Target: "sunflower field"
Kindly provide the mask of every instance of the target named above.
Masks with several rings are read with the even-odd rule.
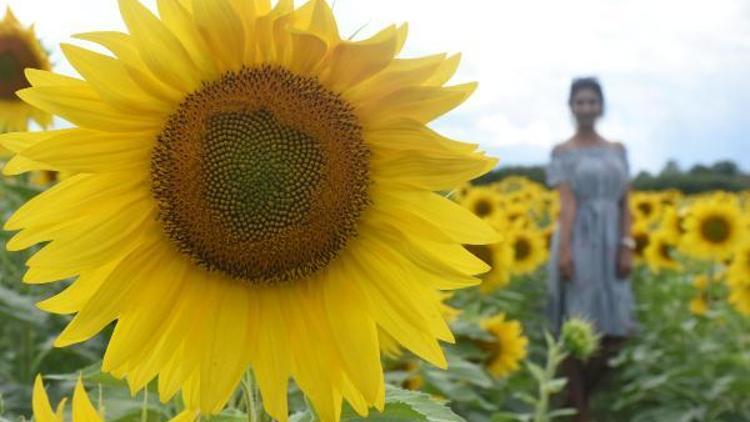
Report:
[[[556,193],[523,177],[511,176],[490,184],[471,183],[498,165],[475,145],[451,140],[429,125],[465,101],[476,90],[476,83],[451,83],[461,55],[399,56],[409,34],[407,25],[389,26],[362,40],[342,35],[327,1],[255,0],[158,0],[154,11],[135,0],[117,1],[127,32],[105,30],[75,35],[81,44],[60,45],[76,76],[56,73],[32,26],[21,24],[9,9],[0,25],[0,118],[3,173],[0,194],[0,421],[293,421],[546,421],[571,419],[575,410],[566,407],[561,363],[570,356],[583,362],[599,356],[600,338],[589,321],[572,317],[553,338],[544,317],[549,249],[561,206]],[[609,363],[614,369],[601,386],[593,407],[601,421],[750,421],[750,225],[750,193],[708,192],[686,196],[677,191],[635,192],[630,197],[638,264],[631,281],[637,294],[639,331]]]

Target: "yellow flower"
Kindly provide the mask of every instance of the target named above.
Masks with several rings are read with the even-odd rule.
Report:
[[[408,374],[408,375],[402,384],[403,388],[411,390],[419,390],[423,388],[424,384],[424,377],[421,375],[418,364],[412,361],[407,361],[404,369]]]
[[[634,223],[631,227],[631,235],[635,242],[634,257],[639,261],[645,259],[645,251],[649,244],[650,238],[650,232],[647,225],[642,222],[638,223]]]
[[[708,304],[704,295],[702,294],[698,294],[690,301],[689,305],[689,309],[692,314],[699,316],[703,316],[707,313],[708,309]]]
[[[717,260],[728,258],[747,233],[747,228],[740,209],[736,203],[731,201],[723,201],[713,198],[699,201],[692,205],[685,223],[685,234],[682,238],[681,248],[685,253],[698,258]]]
[[[743,283],[743,282],[750,283],[750,242],[746,241],[733,252],[733,259],[726,273],[727,279],[730,282]]]
[[[187,407],[207,414],[220,412],[249,366],[254,370],[267,412],[277,420],[288,420],[287,385],[291,377],[308,397],[323,421],[338,421],[343,399],[361,415],[384,405],[384,384],[378,339],[379,328],[420,357],[442,368],[447,365],[438,341],[454,340],[442,315],[440,292],[478,284],[475,275],[490,269],[461,245],[495,243],[499,237],[489,225],[435,191],[449,191],[492,169],[496,161],[476,151],[476,146],[450,140],[429,129],[428,123],[462,103],[475,89],[475,84],[444,86],[457,66],[458,56],[435,55],[421,58],[396,58],[406,38],[406,26],[391,26],[362,41],[342,40],[327,2],[314,0],[296,9],[291,0],[280,0],[273,8],[264,0],[158,0],[159,18],[135,0],[118,1],[128,32],[95,32],[78,36],[111,50],[113,57],[68,44],[61,48],[83,80],[36,70],[26,71],[32,87],[18,93],[25,101],[72,122],[72,128],[42,133],[8,134],[0,142],[17,154],[5,168],[7,175],[40,169],[70,171],[72,175],[24,205],[6,224],[8,230],[22,230],[7,244],[12,251],[48,241],[28,262],[27,283],[42,283],[77,277],[70,287],[39,305],[50,313],[78,313],[54,343],[61,347],[87,340],[116,319],[102,370],[126,379],[135,392],[158,376],[160,398],[167,401],[181,389]]]
[[[36,36],[33,26],[26,28],[21,25],[8,6],[4,19],[0,23],[0,132],[26,131],[29,120],[33,120],[42,127],[48,126],[51,122],[51,114],[41,110],[26,103],[16,96],[16,91],[30,86],[24,72],[25,68],[49,70],[51,67],[48,56]]]
[[[675,206],[666,206],[664,209],[659,226],[659,231],[667,235],[672,239],[676,241],[684,234],[685,230],[684,226],[685,214],[684,212],[680,212]]]
[[[490,373],[497,378],[504,377],[518,370],[521,362],[525,359],[527,352],[528,339],[522,334],[522,327],[519,321],[511,320],[505,320],[505,314],[501,313],[493,317],[482,320],[480,326],[493,336],[494,341],[490,343],[482,343],[481,346],[489,352],[487,366]]]
[[[510,270],[513,260],[513,249],[509,243],[504,241],[499,243],[488,245],[466,245],[466,249],[491,267],[491,270],[481,276],[482,282],[479,289],[484,293],[489,293],[494,290],[506,286],[510,280]]]
[[[513,252],[513,257],[510,268],[511,273],[518,275],[527,274],[534,271],[547,261],[548,255],[548,251],[544,232],[534,227],[519,228],[517,227],[503,234],[506,242],[511,245]]]
[[[661,207],[662,205],[658,194],[651,192],[635,192],[629,196],[630,202],[630,208],[635,222],[650,224],[657,220],[661,214]]]
[[[700,274],[695,276],[694,275],[692,283],[694,288],[700,291],[707,289],[709,281],[707,276],[704,274]]]
[[[659,231],[650,236],[649,242],[644,252],[644,257],[652,272],[658,273],[661,269],[678,270],[681,268],[680,264],[676,259],[674,255],[676,247],[676,243],[672,235],[665,232]]]
[[[477,186],[469,190],[465,197],[461,198],[461,204],[477,216],[481,218],[491,220],[495,218],[500,209],[498,201],[499,198],[497,193],[493,189],[482,186]]]

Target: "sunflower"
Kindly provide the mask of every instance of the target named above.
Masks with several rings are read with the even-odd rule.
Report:
[[[644,249],[644,257],[651,270],[656,273],[663,269],[678,270],[682,267],[675,257],[676,242],[670,233],[659,231],[651,235],[648,246]]]
[[[685,234],[682,239],[681,248],[686,253],[696,258],[720,260],[728,258],[744,237],[747,231],[741,209],[734,201],[722,201],[715,199],[707,199],[699,201],[692,205],[685,223]]]
[[[510,269],[511,273],[517,275],[527,274],[534,271],[548,259],[548,252],[546,238],[544,232],[532,226],[522,228],[516,227],[503,234],[508,244],[512,246],[513,254]]]
[[[642,222],[646,224],[651,224],[659,218],[661,211],[661,202],[659,197],[656,193],[650,192],[636,192],[630,195],[630,208],[636,222]]]
[[[4,19],[0,23],[0,132],[23,131],[27,130],[28,121],[33,119],[40,126],[45,127],[51,124],[51,114],[24,102],[16,95],[16,91],[29,87],[29,82],[24,74],[24,69],[28,68],[50,70],[51,66],[48,55],[42,47],[36,36],[33,26],[24,28],[16,18],[8,6]]]
[[[498,378],[504,377],[518,370],[520,366],[520,362],[526,357],[527,351],[528,339],[523,335],[521,323],[518,321],[505,319],[505,314],[501,313],[493,317],[482,320],[480,324],[482,328],[490,333],[495,341],[491,342],[482,342],[480,346],[488,352],[487,368],[492,375]]]
[[[43,384],[41,375],[37,375],[35,379],[33,391],[32,404],[34,419],[38,422],[63,422],[66,402],[68,398],[63,398],[58,405],[55,411],[53,411]],[[91,403],[83,385],[81,377],[79,376],[74,390],[72,404],[72,418],[73,422],[92,422],[103,421],[103,418]]]
[[[750,242],[745,241],[743,244],[734,251],[732,261],[727,271],[727,281],[732,282],[742,283],[745,282],[750,283]]]
[[[659,226],[659,231],[664,233],[674,240],[677,241],[685,232],[684,223],[686,215],[684,210],[679,210],[673,206],[665,206]]]
[[[704,294],[700,293],[693,297],[689,303],[689,309],[692,314],[698,316],[704,316],[708,311],[708,303]]]
[[[481,276],[482,282],[479,289],[484,293],[488,293],[502,287],[506,286],[510,280],[510,269],[513,259],[513,249],[509,243],[504,241],[495,244],[485,245],[466,245],[466,249],[491,267],[491,270]]]
[[[391,26],[360,42],[341,39],[331,9],[323,0],[313,0],[296,9],[291,0],[277,2],[229,0],[158,0],[159,18],[136,0],[118,1],[129,33],[95,32],[77,36],[110,49],[113,57],[68,44],[61,49],[83,80],[32,69],[26,72],[33,87],[18,92],[26,102],[69,120],[74,127],[57,131],[5,135],[0,142],[17,154],[5,168],[7,174],[42,169],[70,171],[72,175],[27,203],[6,222],[7,230],[22,230],[7,244],[12,251],[48,241],[27,263],[26,283],[45,283],[77,276],[70,287],[39,306],[54,313],[78,313],[56,340],[57,347],[85,341],[116,320],[103,362],[103,370],[126,380],[135,392],[158,376],[160,399],[167,401],[181,388],[186,407],[206,413],[219,413],[234,391],[243,373],[252,366],[268,414],[281,421],[288,420],[287,387],[290,377],[309,398],[322,421],[338,421],[344,398],[361,414],[384,406],[384,384],[378,341],[379,328],[416,355],[442,368],[447,364],[438,341],[454,341],[442,314],[439,292],[479,284],[475,275],[490,269],[461,245],[499,242],[493,227],[434,191],[448,191],[492,169],[496,161],[476,151],[476,146],[451,141],[428,128],[426,124],[464,102],[476,85],[443,86],[456,69],[459,57],[440,55],[409,59],[395,58],[405,41],[406,27]]]
[[[649,244],[650,240],[650,232],[647,225],[642,222],[637,222],[639,223],[634,223],[631,227],[631,235],[635,242],[635,247],[633,251],[635,258],[640,261],[645,259],[645,251]]]
[[[498,201],[499,197],[497,193],[492,188],[481,186],[471,188],[462,199],[461,204],[477,216],[484,219],[494,219],[499,211],[500,210]]]

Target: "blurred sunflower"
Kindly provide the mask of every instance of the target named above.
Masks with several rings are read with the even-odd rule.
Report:
[[[466,195],[461,199],[461,204],[477,216],[484,219],[494,219],[499,211],[498,195],[493,189],[483,186],[477,186],[470,189]]]
[[[629,196],[630,202],[630,209],[636,222],[641,222],[646,224],[650,224],[657,220],[661,212],[661,202],[659,197],[656,193],[650,192],[635,192]]]
[[[729,257],[734,249],[745,236],[747,231],[741,210],[735,202],[709,199],[707,200],[700,200],[691,206],[688,217],[685,222],[685,234],[682,238],[681,247],[687,254],[698,258],[720,260]]]
[[[634,223],[631,227],[631,235],[635,242],[635,247],[633,253],[635,258],[640,261],[645,259],[645,251],[649,244],[650,238],[650,232],[647,225],[642,222]]]
[[[698,293],[689,303],[689,309],[692,314],[698,316],[703,316],[707,314],[708,310],[708,303],[704,293]]]
[[[511,273],[518,275],[527,274],[534,271],[548,259],[548,251],[544,232],[534,227],[530,227],[522,228],[516,227],[503,234],[505,240],[512,248],[513,253],[510,268]]]
[[[727,280],[731,282],[746,282],[750,283],[750,241],[746,240],[742,245],[735,249],[733,253],[733,259],[727,271]]]
[[[384,384],[378,338],[378,328],[415,354],[442,368],[447,365],[438,341],[454,341],[441,312],[441,291],[479,284],[474,275],[490,269],[460,245],[495,243],[500,238],[489,225],[435,191],[448,191],[490,170],[496,162],[470,146],[444,138],[427,127],[428,122],[456,107],[472,93],[476,84],[443,86],[456,70],[458,56],[395,59],[406,38],[406,27],[391,26],[360,42],[341,39],[332,12],[324,0],[313,0],[295,10],[292,0],[281,0],[272,8],[269,1],[159,0],[159,18],[136,0],[120,0],[120,10],[129,33],[97,32],[78,36],[108,48],[114,57],[66,44],[61,49],[83,80],[37,70],[26,71],[33,87],[18,92],[26,102],[71,121],[77,127],[49,132],[5,135],[1,143],[18,154],[4,169],[9,175],[36,169],[67,170],[73,175],[25,204],[6,224],[8,230],[21,230],[7,245],[14,250],[49,241],[28,262],[27,283],[43,283],[79,276],[68,289],[39,305],[50,313],[78,313],[54,343],[60,347],[86,340],[117,319],[103,362],[103,370],[126,379],[134,392],[158,376],[160,399],[167,401],[181,388],[187,408],[215,414],[222,409],[248,367],[253,367],[267,413],[281,421],[288,420],[287,385],[292,377],[325,422],[339,420],[343,398],[361,415],[384,405]]]
[[[51,114],[23,101],[16,95],[16,91],[31,86],[24,73],[25,68],[50,70],[51,66],[48,55],[41,45],[35,33],[33,26],[26,28],[22,26],[8,6],[4,19],[0,23],[0,132],[26,131],[29,120],[33,120],[42,127],[50,126],[52,119]]]
[[[491,267],[490,271],[485,273],[481,276],[482,282],[479,289],[484,293],[488,293],[502,287],[506,286],[510,280],[510,269],[513,259],[513,250],[508,242],[504,241],[495,244],[485,245],[465,245],[466,249]]]
[[[674,256],[677,244],[671,234],[662,231],[658,231],[651,236],[648,245],[644,251],[644,257],[651,270],[656,273],[663,269],[678,270],[681,268],[680,264]]]
[[[490,342],[481,342],[479,346],[489,353],[488,359],[486,364],[489,371],[492,375],[498,378],[504,377],[516,371],[520,368],[520,364],[527,355],[527,350],[528,340],[523,334],[521,323],[518,321],[505,319],[505,314],[501,313],[493,317],[482,320],[480,324],[482,328],[492,335],[494,341]]]
[[[686,216],[684,212],[680,212],[675,206],[665,206],[659,226],[659,231],[665,234],[676,241],[685,233],[684,222]]]

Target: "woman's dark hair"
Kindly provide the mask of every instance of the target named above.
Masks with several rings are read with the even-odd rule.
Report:
[[[573,79],[570,89],[569,100],[569,105],[573,105],[572,104],[573,99],[577,92],[583,89],[591,89],[596,93],[600,100],[602,106],[602,110],[604,110],[605,101],[603,91],[600,83],[596,77],[581,77]]]

